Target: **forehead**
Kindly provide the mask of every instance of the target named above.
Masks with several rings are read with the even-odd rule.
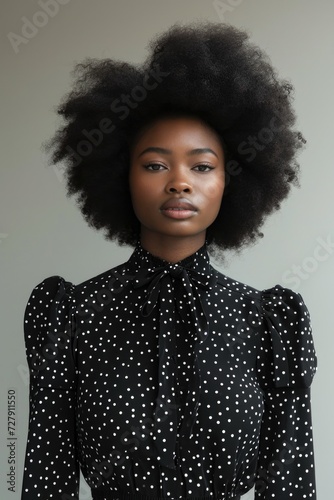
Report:
[[[166,142],[171,141],[175,144],[179,142],[197,142],[215,144],[217,147],[222,146],[220,138],[215,130],[209,125],[198,117],[183,115],[180,116],[170,116],[160,117],[142,127],[136,135],[132,145],[133,150],[142,145],[154,141]]]

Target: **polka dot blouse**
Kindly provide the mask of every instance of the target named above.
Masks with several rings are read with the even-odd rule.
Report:
[[[205,245],[192,255],[174,265],[154,256],[138,244],[128,261],[76,286],[58,276],[50,276],[32,290],[25,312],[25,341],[30,374],[30,415],[21,500],[62,500],[78,498],[80,468],[91,490],[93,500],[196,499],[235,500],[255,486],[255,500],[316,500],[310,395],[310,386],[317,366],[308,311],[300,295],[279,285],[260,291],[235,281],[214,269],[210,263]]]

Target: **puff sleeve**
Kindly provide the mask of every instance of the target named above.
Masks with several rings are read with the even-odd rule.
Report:
[[[264,392],[265,408],[262,421],[257,475],[255,483],[255,500],[262,500],[295,500],[316,500],[316,493],[313,446],[310,388],[317,366],[317,359],[314,347],[309,312],[300,294],[276,285],[273,289],[263,290],[261,311],[264,327],[260,336],[260,342],[257,360],[261,386]]]
[[[27,360],[30,374],[29,401],[29,425],[26,449],[21,500],[65,500],[78,498],[79,468],[77,457],[75,413],[76,391],[76,375],[74,349],[75,316],[74,311],[74,293],[75,286],[58,276],[53,276],[44,280],[33,289],[27,304],[24,316],[24,331]]]

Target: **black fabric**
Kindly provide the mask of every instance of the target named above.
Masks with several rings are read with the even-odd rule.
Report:
[[[77,498],[80,467],[95,500],[104,498],[151,499],[212,499],[234,500],[255,486],[255,500],[316,499],[311,416],[310,387],[317,365],[308,310],[299,294],[277,285],[270,289],[260,291],[231,279],[212,268],[205,246],[183,261],[171,264],[152,255],[138,244],[129,261],[75,286],[57,275],[47,278],[34,288],[25,310],[25,339],[30,375],[30,407],[29,430],[21,500],[39,499],[43,500]]]
[[[95,500],[152,500],[152,498],[145,495],[130,495],[128,494],[115,496],[115,495],[110,496],[110,494],[101,492],[94,492],[92,499]],[[187,497],[188,500],[211,500],[214,498],[211,496],[207,496],[203,497]],[[230,500],[240,500],[241,498],[239,495],[234,497],[230,497]],[[154,497],[155,500],[162,500],[166,497]]]

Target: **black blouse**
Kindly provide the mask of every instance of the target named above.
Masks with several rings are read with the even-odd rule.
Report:
[[[128,261],[76,286],[58,276],[50,276],[32,290],[25,312],[25,341],[30,374],[30,417],[21,500],[62,500],[78,498],[80,467],[95,500],[126,499],[237,499],[255,485],[255,500],[316,500],[316,494],[311,421],[310,386],[317,366],[308,311],[300,295],[278,285],[262,292],[225,276],[211,266],[205,245],[192,255],[174,265],[147,252],[139,243]]]

